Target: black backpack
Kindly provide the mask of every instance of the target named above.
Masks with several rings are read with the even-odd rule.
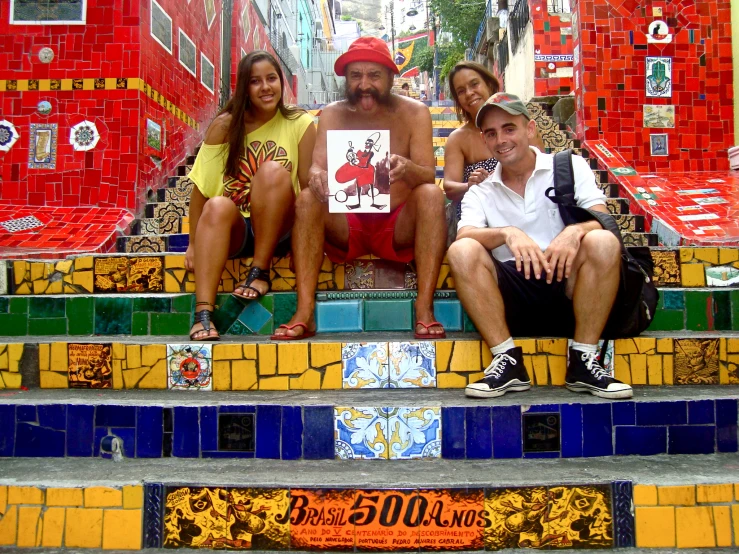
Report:
[[[574,174],[572,166],[572,150],[568,149],[554,155],[554,186],[546,190],[546,196],[558,206],[561,217],[565,225],[588,221],[596,219],[604,229],[610,231],[618,238],[621,245],[621,275],[620,288],[607,325],[603,333],[603,338],[610,339],[637,336],[649,326],[655,314],[659,294],[653,280],[653,261],[648,247],[625,247],[618,225],[612,215],[578,207],[575,200],[574,181]]]

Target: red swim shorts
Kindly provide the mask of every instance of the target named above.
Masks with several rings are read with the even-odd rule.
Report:
[[[398,216],[405,204],[402,204],[389,214],[347,214],[347,220],[349,227],[348,249],[345,251],[326,242],[324,246],[326,254],[333,263],[341,263],[353,260],[364,255],[371,254],[386,260],[407,263],[414,259],[414,247],[399,250],[395,250],[393,246],[394,231]]]

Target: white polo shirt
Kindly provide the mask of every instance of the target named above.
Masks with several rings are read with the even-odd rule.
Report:
[[[546,197],[545,190],[554,186],[553,177],[553,155],[544,153],[532,146],[536,156],[535,168],[525,187],[523,198],[502,183],[502,165],[499,163],[493,172],[479,185],[470,187],[462,201],[462,211],[458,229],[468,226],[479,228],[491,228],[512,226],[520,229],[536,242],[543,252],[565,226],[559,214],[558,206]],[[573,155],[572,160],[575,182],[575,196],[578,206],[585,208],[606,204],[606,197],[596,184],[594,175],[586,160],[580,156]],[[492,250],[493,256],[501,262],[515,259],[506,244]]]

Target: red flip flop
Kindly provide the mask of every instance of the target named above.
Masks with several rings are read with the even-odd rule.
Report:
[[[270,340],[280,340],[285,341],[306,339],[312,337],[316,335],[316,331],[310,331],[305,323],[297,322],[292,325],[282,324],[277,328],[282,329],[292,330],[298,327],[302,327],[304,331],[302,335],[295,336],[285,335],[271,335]]]
[[[442,333],[438,334],[420,334],[414,331],[414,336],[416,339],[425,340],[441,339],[446,338],[446,332],[443,328],[442,324],[437,321],[433,321],[429,323],[425,323],[417,320],[416,325],[420,325],[428,331],[430,327],[439,326],[437,327],[442,327]]]

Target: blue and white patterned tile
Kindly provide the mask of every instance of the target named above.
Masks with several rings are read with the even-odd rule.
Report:
[[[387,386],[388,378],[388,342],[380,343],[342,343],[342,373],[344,389],[381,388]]]
[[[400,408],[386,408],[388,418],[387,422],[389,453],[389,459],[441,458],[441,407],[420,407],[416,408],[402,407]]]
[[[334,407],[334,416],[335,458],[340,459],[388,459],[387,426],[387,415],[382,408],[368,407]]]
[[[167,364],[168,390],[212,390],[212,344],[167,344]]]
[[[436,387],[435,343],[431,341],[414,341],[410,342],[389,342],[389,365],[388,380],[383,388],[417,388]]]

